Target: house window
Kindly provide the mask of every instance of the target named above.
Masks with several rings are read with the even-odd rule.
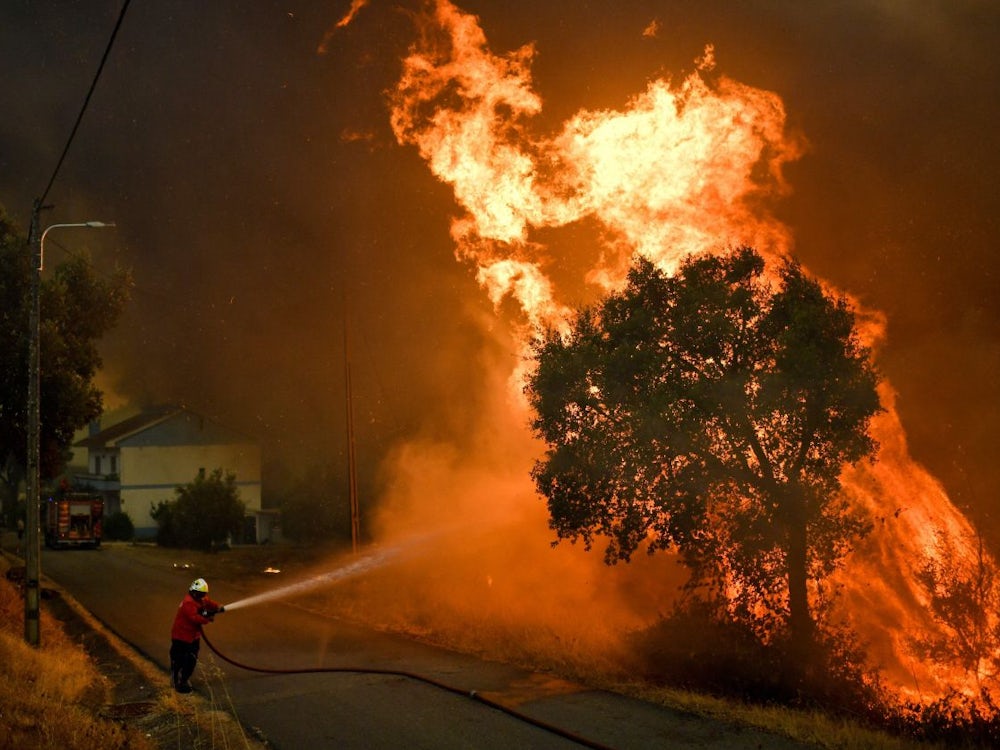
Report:
[[[94,459],[94,475],[101,475],[101,461],[102,457],[100,455],[96,455]]]
[[[110,462],[110,474],[117,474],[117,456],[110,456],[109,460]]]

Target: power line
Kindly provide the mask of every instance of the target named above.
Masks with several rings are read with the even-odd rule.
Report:
[[[125,0],[120,12],[115,26],[105,51],[75,123],[56,166],[42,195],[37,201],[36,206],[40,206],[44,203],[47,196],[52,187],[69,150],[86,111],[120,28],[131,0]]]

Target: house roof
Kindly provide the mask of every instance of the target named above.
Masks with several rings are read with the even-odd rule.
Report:
[[[146,410],[75,443],[73,447],[99,448],[112,444],[128,436],[146,429],[178,413],[187,411],[184,407],[176,405],[160,405]]]

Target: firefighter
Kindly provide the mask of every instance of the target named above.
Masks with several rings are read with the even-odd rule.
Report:
[[[180,693],[189,693],[193,690],[188,682],[196,667],[203,625],[213,621],[215,615],[224,612],[224,607],[208,597],[208,584],[202,577],[192,582],[186,595],[179,606],[172,626],[170,656],[172,680],[175,690]]]

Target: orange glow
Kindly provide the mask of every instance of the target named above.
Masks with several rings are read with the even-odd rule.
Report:
[[[792,251],[791,231],[775,219],[768,206],[788,190],[781,170],[804,152],[804,138],[789,132],[780,97],[713,73],[714,51],[709,45],[695,72],[680,81],[657,79],[616,110],[579,111],[552,133],[533,128],[544,105],[531,79],[532,45],[499,56],[491,51],[477,20],[446,0],[439,0],[424,19],[392,98],[391,125],[400,144],[415,146],[435,177],[449,185],[462,212],[451,223],[457,258],[473,266],[476,278],[495,307],[513,300],[522,317],[511,326],[515,350],[539,327],[564,325],[572,306],[548,269],[555,262],[574,271],[595,296],[620,285],[632,258],[641,253],[670,273],[686,257],[748,243],[773,260]],[[670,596],[674,567],[668,555],[607,569],[599,556],[565,544],[552,549],[543,500],[535,495],[528,472],[541,449],[528,432],[529,416],[520,394],[522,358],[490,360],[483,356],[490,392],[472,441],[458,448],[429,439],[404,446],[391,461],[381,531],[388,540],[417,526],[460,525],[464,531],[454,545],[440,543],[435,560],[407,571],[406,595],[394,594],[381,613],[395,625],[422,623],[435,632],[446,632],[455,619],[508,623],[557,644],[608,651],[630,632],[653,623]],[[872,645],[872,656],[901,693],[926,697],[941,695],[948,685],[970,688],[967,677],[930,668],[908,650],[910,636],[935,628],[914,575],[940,534],[959,545],[971,536],[970,524],[949,500],[939,483],[910,458],[890,384],[881,387],[885,411],[872,428],[882,446],[878,464],[851,469],[844,474],[847,496],[875,520],[875,532],[860,545],[836,580],[843,588],[841,612]],[[539,235],[586,221],[595,226],[590,248],[555,258]],[[875,347],[886,333],[883,315],[858,307],[863,340]],[[380,609],[373,588],[356,607]]]

